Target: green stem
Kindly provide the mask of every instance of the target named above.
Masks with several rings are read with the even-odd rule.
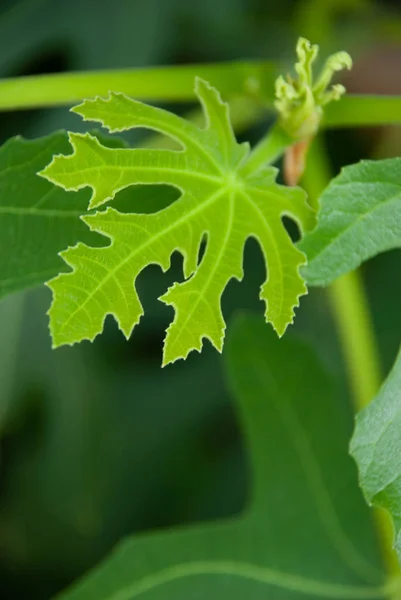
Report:
[[[375,341],[374,330],[361,275],[358,270],[347,274],[335,281],[328,290],[329,298],[341,345],[349,378],[352,395],[356,412],[362,409],[373,399],[380,387],[382,381],[379,354]],[[326,150],[318,138],[311,146],[306,169],[303,180],[304,186],[313,200],[313,204],[317,205],[317,198],[331,179],[331,175]],[[383,560],[388,573],[392,577],[399,577],[400,570],[396,554],[393,549],[393,528],[388,513],[375,509],[374,514],[379,544],[381,548]],[[400,593],[398,589],[390,596],[395,600],[400,598]]]
[[[194,78],[198,76],[205,79],[218,88],[224,97],[237,96],[244,96],[252,97],[268,108],[272,108],[274,101],[274,83],[277,76],[282,70],[282,66],[279,62],[265,61],[239,62],[112,70],[39,75],[4,79],[0,80],[0,111],[72,105],[86,98],[97,96],[106,96],[110,90],[123,92],[140,100],[157,101],[190,101],[195,99],[194,90]],[[397,96],[380,96],[348,95],[338,103],[333,103],[326,107],[323,127],[340,127],[397,124],[401,124],[401,98]]]
[[[219,89],[223,96],[238,95],[252,96],[265,103],[274,86],[274,81],[277,74],[277,65],[270,62],[234,62],[230,63],[202,64],[196,65],[85,72],[79,72],[21,77],[0,80],[0,111],[66,105],[71,105],[84,99],[96,96],[107,96],[110,90],[122,92],[135,97],[137,99],[159,101],[190,101],[195,99],[194,80],[196,76],[203,78]]]
[[[373,326],[361,276],[358,271],[354,271],[336,280],[329,288],[329,296],[344,355],[346,362],[355,409],[359,411],[371,401],[378,391],[382,380],[379,354],[375,342]],[[331,179],[331,174],[326,150],[320,137],[313,141],[309,151],[306,170],[303,179],[304,186],[307,190],[311,203],[318,209],[318,198]]]
[[[334,102],[325,107],[322,127],[328,128],[347,127],[388,125],[401,123],[401,99],[399,96],[371,95],[353,95],[349,94],[341,98],[340,102]]]
[[[372,400],[379,390],[382,379],[380,367],[380,360],[374,337],[372,323],[362,278],[358,270],[347,274],[334,281],[329,290],[329,297],[342,346],[349,377],[351,389],[356,410],[358,411],[365,407]]]
[[[255,147],[252,151],[246,163],[241,169],[241,173],[245,176],[254,173],[264,166],[273,163],[282,156],[286,149],[294,143],[294,140],[282,129],[280,125],[276,122],[268,132]]]

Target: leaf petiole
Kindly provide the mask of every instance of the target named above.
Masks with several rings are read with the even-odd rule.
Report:
[[[264,166],[273,164],[277,160],[283,155],[286,149],[294,143],[294,140],[283,129],[277,121],[268,132],[254,148],[245,164],[241,169],[241,173],[245,176],[256,172]]]

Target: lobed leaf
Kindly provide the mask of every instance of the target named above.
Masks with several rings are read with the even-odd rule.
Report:
[[[395,548],[401,562],[401,440],[400,436],[401,420],[401,350],[393,368],[377,396],[369,405],[358,414],[355,429],[351,443],[351,453],[357,463],[359,471],[360,484],[369,504],[377,506],[388,510],[392,516],[395,530]]]
[[[67,133],[59,132],[33,141],[17,137],[10,139],[0,149],[0,298],[12,293],[41,284],[69,268],[58,255],[62,250],[81,241],[92,245],[98,243],[98,239],[79,218],[86,212],[90,196],[89,190],[81,190],[74,194],[53,185],[44,179],[37,176],[37,172],[46,166],[55,154],[66,152],[70,149]],[[127,209],[148,209],[153,212],[172,202],[175,190],[158,186],[138,186],[127,190],[119,200],[119,205]],[[118,148],[124,147],[124,143],[121,139],[102,136],[103,143]]]
[[[250,235],[259,241],[267,266],[268,275],[259,295],[266,305],[265,317],[281,336],[292,319],[299,297],[307,291],[298,269],[305,261],[304,254],[292,244],[281,219],[285,214],[296,220],[302,231],[310,228],[315,219],[302,191],[279,186],[275,181],[276,170],[270,166],[256,172],[242,171],[249,155],[248,144],[237,144],[230,122],[227,105],[222,102],[217,91],[199,78],[196,83],[196,91],[204,111],[207,126],[203,129],[173,114],[114,93],[107,99],[90,100],[73,109],[86,119],[96,120],[113,132],[138,127],[156,130],[179,143],[181,150],[133,149],[109,149],[90,135],[69,134],[74,153],[57,157],[40,175],[70,191],[90,186],[93,191],[89,207],[95,208],[114,198],[118,191],[136,184],[167,184],[180,190],[180,198],[168,208],[151,215],[121,213],[112,208],[82,218],[91,230],[108,238],[109,246],[93,248],[81,243],[63,252],[62,256],[72,270],[48,282],[55,298],[50,310],[50,324],[54,345],[70,344],[86,339],[93,340],[102,330],[106,314],[113,314],[127,339],[144,312],[134,286],[137,277],[148,264],[159,264],[164,271],[169,268],[171,254],[178,249],[184,257],[184,282],[174,284],[161,299],[175,310],[174,319],[167,332],[164,349],[164,364],[186,357],[192,349],[200,351],[205,337],[221,352],[225,326],[220,304],[223,291],[231,278],[243,279],[243,248]],[[203,239],[207,242],[204,256],[198,259]]]
[[[347,451],[351,421],[349,409],[342,395],[334,395],[332,383],[323,370],[315,353],[306,344],[286,338],[281,341],[256,317],[241,317],[230,330],[227,348],[228,373],[247,445],[252,474],[250,502],[243,515],[228,520],[151,534],[136,535],[120,544],[110,556],[86,577],[60,596],[65,600],[135,600],[187,600],[191,598],[214,600],[242,600],[335,598],[352,599],[384,598],[386,594],[368,511],[357,484],[354,466]]]
[[[327,285],[341,275],[356,268],[363,262],[379,253],[401,246],[401,157],[377,161],[364,161],[344,168],[339,176],[333,179],[321,196],[321,207],[318,224],[315,230],[308,233],[298,246],[308,256],[308,265],[301,270],[309,285]]]

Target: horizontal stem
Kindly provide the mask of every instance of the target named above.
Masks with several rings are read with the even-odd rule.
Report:
[[[9,110],[46,107],[62,105],[70,105],[90,97],[107,95],[109,91],[123,92],[140,100],[157,101],[190,101],[195,99],[194,80],[196,76],[203,78],[219,89],[223,96],[238,95],[252,96],[264,101],[274,89],[274,81],[277,75],[277,65],[270,62],[253,62],[238,62],[166,67],[67,73],[20,77],[0,80],[0,110]]]
[[[236,95],[252,97],[262,103],[267,108],[272,109],[274,100],[274,83],[277,76],[283,69],[281,63],[270,61],[239,61],[229,63],[201,64],[115,70],[62,73],[0,79],[0,111],[72,105],[86,98],[107,95],[110,90],[123,92],[140,100],[157,101],[190,101],[195,99],[194,86],[194,79],[197,75],[215,85],[225,98]],[[338,102],[328,105],[325,110],[323,126],[327,128],[392,124],[401,124],[401,96],[347,95]]]
[[[401,124],[401,96],[369,95],[350,95],[343,97],[340,101],[331,103],[325,108],[323,126],[327,128],[340,127],[375,126],[380,125]]]

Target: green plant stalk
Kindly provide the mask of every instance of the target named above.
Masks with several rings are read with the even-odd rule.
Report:
[[[361,275],[359,271],[353,271],[337,279],[328,289],[329,300],[341,344],[349,379],[355,410],[357,412],[364,408],[374,398],[380,387],[382,379],[379,353],[376,344],[372,321]],[[321,140],[318,138],[312,143],[308,157],[307,166],[303,179],[303,184],[315,205],[318,197],[331,179],[330,169],[326,152]],[[400,577],[400,569],[397,557],[393,549],[394,534],[390,516],[385,511],[373,508],[379,544],[386,569],[391,578]],[[394,600],[399,600],[401,596],[400,588],[396,586],[390,597]]]
[[[241,172],[244,176],[256,172],[265,165],[271,164],[281,157],[287,148],[293,144],[294,140],[284,131],[280,125],[276,122],[267,133],[255,147],[252,151],[245,165],[241,168]]]
[[[0,80],[0,111],[68,105],[97,96],[107,96],[110,91],[124,92],[138,100],[157,101],[195,101],[194,80],[197,76],[206,80],[218,89],[226,97],[233,95],[250,96],[266,103],[270,95],[273,104],[273,94],[267,90],[273,90],[275,79],[278,73],[278,64],[270,62],[253,62],[238,62],[166,67],[138,68],[134,69],[80,72],[19,77]]]
[[[379,359],[372,329],[372,325],[362,279],[359,271],[354,271],[339,278],[332,284],[329,290],[329,297],[346,361],[355,407],[358,411],[364,408],[374,397],[378,391],[382,379],[379,364]]]
[[[261,103],[267,108],[273,108],[274,98],[274,83],[277,75],[284,70],[280,63],[265,61],[238,62],[165,67],[139,68],[133,69],[79,72],[39,75],[0,79],[0,111],[52,107],[76,104],[84,99],[99,96],[107,96],[109,91],[120,91],[139,100],[158,101],[178,101],[187,102],[195,99],[194,88],[194,78],[198,76],[205,79],[218,88],[225,98],[232,96],[248,96]],[[401,98],[397,96],[381,96],[347,95],[340,103],[333,103],[326,106],[323,127],[373,126],[387,124],[401,124]]]
[[[333,102],[325,108],[324,115],[322,122],[322,128],[352,127],[361,126],[375,126],[395,124],[401,124],[401,99],[399,96],[371,95],[356,95],[348,94],[338,102]]]

